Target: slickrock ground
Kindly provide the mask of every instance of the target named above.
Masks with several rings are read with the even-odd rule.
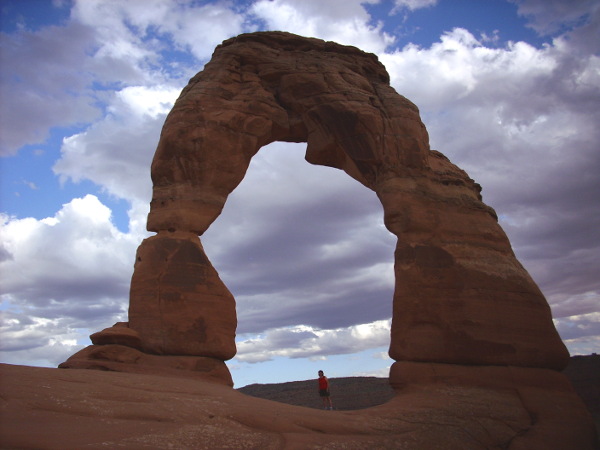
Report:
[[[569,379],[575,390],[582,399],[593,417],[598,435],[600,436],[600,355],[595,354],[584,356],[574,356],[570,358],[570,362],[563,372]]]
[[[365,377],[349,377],[345,378],[329,378],[335,410],[352,410],[363,409],[383,404],[394,398],[394,391],[387,378]],[[298,406],[322,409],[322,403],[316,391],[317,387],[316,380],[306,380],[274,384],[253,384],[237,389],[242,393],[252,396]]]
[[[8,365],[2,364],[0,368],[1,405],[0,412],[1,447],[8,449],[96,449],[101,448],[154,449],[315,449],[320,448],[381,449],[532,449],[527,443],[530,436],[545,449],[594,449],[591,436],[569,436],[570,448],[555,439],[553,428],[560,429],[564,439],[564,428],[587,418],[569,416],[552,419],[553,411],[543,412],[547,426],[544,430],[536,428],[536,417],[514,413],[535,391],[529,390],[521,400],[512,393],[474,387],[431,385],[408,388],[388,403],[372,408],[350,411],[328,411],[289,405],[247,396],[227,386],[184,378],[76,369],[68,370]],[[553,392],[560,398],[556,405],[560,407],[561,392]]]
[[[347,377],[345,378],[330,378],[332,389],[332,397],[336,410],[354,410],[367,408],[384,404],[393,398],[394,390],[390,387],[388,378],[364,377]],[[600,355],[594,354],[586,356],[573,356],[563,372],[594,418],[597,432],[600,437]],[[244,394],[293,405],[317,408],[321,408],[321,402],[315,394],[315,380],[308,380],[274,384],[253,384],[237,389]]]

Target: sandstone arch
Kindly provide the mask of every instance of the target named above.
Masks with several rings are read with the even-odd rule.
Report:
[[[463,365],[508,366],[561,369],[569,356],[553,325],[548,304],[533,280],[518,262],[493,210],[482,202],[479,186],[442,154],[429,148],[428,136],[416,106],[393,90],[385,69],[373,55],[333,43],[277,32],[243,34],[220,45],[203,71],[189,81],[166,120],[152,165],[153,195],[147,229],[158,233],[140,245],[131,286],[129,321],[92,336],[94,345],[72,357],[64,367],[100,366],[116,370],[130,370],[134,366],[168,367],[207,373],[231,383],[223,361],[235,356],[235,301],[205,255],[199,237],[219,215],[229,195],[242,180],[252,157],[270,141],[307,142],[306,161],[339,169],[375,192],[383,205],[385,226],[399,238],[395,253],[396,280],[390,356],[399,363],[392,368],[391,381],[400,383],[415,362]]]

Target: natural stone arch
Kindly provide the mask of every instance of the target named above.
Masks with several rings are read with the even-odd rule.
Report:
[[[429,149],[428,136],[416,106],[395,92],[389,84],[389,76],[376,57],[355,48],[279,32],[240,35],[221,44],[204,70],[191,79],[167,117],[152,165],[153,195],[147,229],[158,233],[141,243],[131,285],[129,322],[93,335],[94,345],[67,361],[71,367],[98,364],[98,351],[114,370],[127,370],[128,358],[159,366],[155,355],[170,355],[169,365],[228,378],[223,361],[235,356],[235,301],[204,253],[199,237],[219,215],[228,196],[243,178],[253,155],[263,146],[274,141],[307,142],[306,158],[308,162],[340,169],[376,193],[383,206],[385,227],[399,238],[395,253],[395,286],[390,356],[410,370],[410,361],[470,365],[503,365],[561,369],[569,356],[552,323],[549,306],[540,290],[517,260],[493,210],[482,202],[478,185],[440,153]],[[391,383],[400,382],[404,376],[397,363],[391,371]],[[122,346],[137,349],[121,357]]]

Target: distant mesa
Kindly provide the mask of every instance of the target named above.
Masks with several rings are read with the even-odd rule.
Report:
[[[482,202],[479,185],[441,153],[429,148],[428,134],[415,105],[390,87],[388,74],[375,55],[350,47],[282,32],[258,32],[230,38],[217,47],[210,62],[186,85],[165,122],[152,164],[153,195],[146,228],[156,233],[139,245],[130,289],[129,321],[93,334],[93,344],[59,365],[64,368],[83,368],[196,377],[233,386],[225,361],[235,356],[236,302],[205,254],[200,238],[220,214],[228,196],[242,181],[253,156],[264,146],[274,141],[307,142],[306,161],[339,169],[378,195],[383,207],[385,227],[398,238],[395,250],[395,288],[389,354],[395,361],[388,378],[398,397],[413,386],[464,385],[490,391],[511,390],[521,398],[507,414],[536,416],[512,448],[534,448],[549,437],[567,444],[575,429],[585,436],[592,425],[584,420],[563,426],[552,411],[558,406],[542,394],[545,389],[561,392],[561,417],[585,417],[585,410],[561,373],[570,358],[553,324],[550,309],[541,291],[516,258],[493,209]]]

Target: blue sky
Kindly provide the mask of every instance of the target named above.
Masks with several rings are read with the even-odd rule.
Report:
[[[55,366],[90,342],[87,335],[127,319],[128,291],[136,248],[149,233],[144,230],[151,190],[149,167],[164,119],[187,80],[203,68],[218,43],[243,32],[281,30],[352,45],[377,54],[388,70],[393,88],[417,104],[430,134],[431,147],[442,152],[483,186],[483,200],[497,211],[517,255],[548,298],[557,328],[572,354],[587,354],[600,351],[600,150],[600,3],[589,0],[395,0],[257,0],[253,1],[97,0],[3,0],[0,57],[0,210],[2,214],[0,258],[0,361],[15,364]],[[273,143],[254,157],[246,178],[229,199],[222,214],[201,239],[207,254],[236,298],[238,315],[238,356],[228,363],[237,387],[256,382],[279,382],[312,378],[321,367],[330,376],[386,375],[392,361],[387,356],[393,285],[393,251],[395,240],[383,226],[381,208],[374,194],[334,169],[311,166],[303,161],[304,144]]]

